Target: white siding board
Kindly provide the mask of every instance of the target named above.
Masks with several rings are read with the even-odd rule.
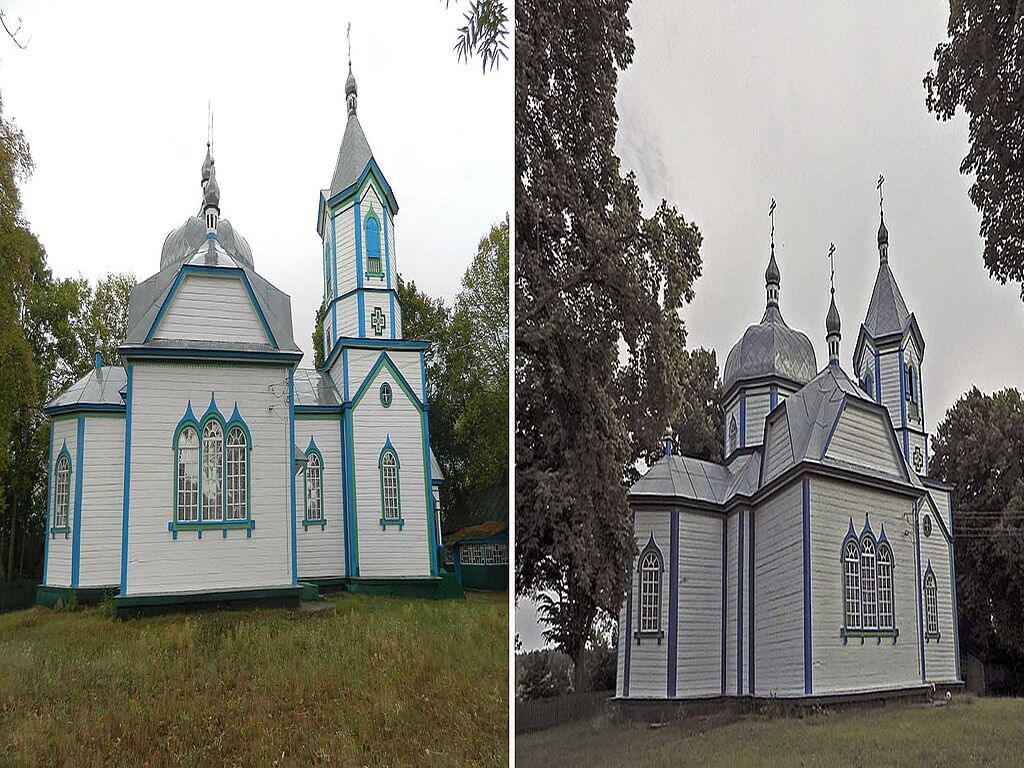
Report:
[[[792,465],[794,460],[787,418],[781,417],[773,421],[768,428],[768,435],[766,440],[763,477],[765,484],[781,474]]]
[[[661,603],[661,628],[666,633],[660,644],[653,638],[642,638],[639,644],[631,637],[630,698],[665,698],[667,694],[667,680],[668,662],[667,658],[668,638],[669,600],[670,514],[667,510],[638,510],[635,516],[634,527],[638,553],[646,546],[652,534],[663,555],[664,572],[662,578]],[[633,615],[632,628],[635,633],[639,628],[640,595],[639,588],[638,559],[634,558],[631,569],[633,597],[632,601]]]
[[[857,407],[848,402],[841,415],[826,450],[826,457],[848,463],[870,468],[892,475],[902,475],[902,461],[895,449],[891,438],[892,432],[879,415],[864,408]]]
[[[921,535],[921,565],[920,580],[923,600],[924,577],[929,564],[936,579],[939,639],[925,639],[925,669],[927,682],[950,682],[956,680],[955,639],[949,545],[937,522],[933,520],[930,536]],[[933,515],[930,508],[925,502],[921,512],[922,525],[925,516]]]
[[[766,389],[758,389],[747,392],[745,409],[746,421],[746,446],[758,445],[762,443],[763,439],[765,419],[770,409],[770,391]]]
[[[240,277],[209,276],[187,273],[171,299],[169,305],[154,334],[155,339],[177,339],[231,342],[269,343],[269,339],[256,312]]]
[[[297,488],[296,535],[299,579],[341,577],[345,575],[345,552],[342,455],[341,451],[340,420],[306,418],[296,414],[295,429],[296,446],[305,453],[312,438],[323,459],[322,476],[322,505],[327,524],[322,530],[319,524],[311,524],[307,529],[303,527],[306,505],[305,474],[299,474]]]
[[[79,570],[79,587],[117,586],[120,582],[121,545],[123,517],[124,441],[125,418],[116,417],[86,417],[85,422],[85,436],[83,454],[83,470]]]
[[[71,572],[75,485],[78,481],[77,460],[77,419],[72,417],[56,420],[53,425],[53,450],[51,470],[52,483],[49,490],[50,498],[50,518],[47,523],[46,534],[49,538],[47,556],[48,560],[47,564],[46,585],[68,587],[71,582]],[[49,531],[53,524],[56,508],[56,464],[62,449],[65,445],[70,457],[70,467],[71,471],[69,491],[68,517],[70,530],[66,538],[63,533],[52,535]]]
[[[343,295],[357,288],[355,261],[354,207],[351,203],[345,207],[336,211],[334,217],[334,224],[336,241],[335,246],[337,250],[336,258],[337,266],[336,282],[338,295]]]
[[[899,355],[897,350],[879,354],[879,370],[881,385],[882,403],[887,407],[894,427],[898,428],[902,425],[901,416],[900,385]]]
[[[678,697],[719,695],[721,690],[721,658],[722,516],[682,510],[679,514],[679,547],[676,692]]]

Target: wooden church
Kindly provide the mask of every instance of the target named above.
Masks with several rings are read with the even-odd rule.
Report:
[[[107,365],[97,356],[94,369],[47,405],[51,426],[47,533],[41,603],[113,590],[119,613],[162,605],[251,600],[297,603],[303,582],[432,594],[439,591],[439,468],[430,451],[424,354],[429,342],[404,339],[397,285],[395,220],[399,204],[372,152],[357,116],[357,84],[350,67],[345,88],[347,123],[330,186],[319,193],[317,231],[322,242],[324,297],[323,366],[300,368],[302,353],[293,339],[290,298],[258,274],[249,244],[221,213],[220,193],[209,145],[201,173],[201,209],[165,238],[158,273],[132,288],[127,338],[118,350],[121,366]]]
[[[666,436],[663,455],[629,492],[639,554],[633,562],[631,585],[619,618],[617,690],[618,698],[684,700],[724,697],[807,699],[910,692],[961,684],[949,486],[928,476],[928,445],[921,374],[926,344],[916,318],[908,309],[889,265],[888,234],[883,218],[878,231],[879,266],[872,295],[854,347],[852,377],[840,365],[841,323],[833,295],[826,320],[829,361],[819,371],[809,337],[785,324],[780,308],[780,273],[772,246],[766,274],[767,305],[760,323],[750,326],[728,355],[723,373],[724,464],[675,455],[671,435]]]

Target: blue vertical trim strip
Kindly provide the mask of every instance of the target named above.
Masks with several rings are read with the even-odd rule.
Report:
[[[920,425],[921,431],[925,430],[924,398],[923,395],[923,379],[922,366],[920,362],[918,362],[916,382],[915,382],[918,390],[917,397],[919,411]]]
[[[669,586],[669,618],[667,694],[669,698],[675,698],[677,687],[677,641],[678,617],[679,540],[679,510],[672,510],[671,515]]]
[[[925,646],[923,621],[922,580],[920,548],[920,503],[915,500],[914,506],[915,563],[916,567],[915,577],[917,593],[918,620],[920,660],[921,680],[923,684],[926,678],[925,657]]]
[[[354,204],[355,254],[355,266],[358,292],[357,296],[358,330],[359,337],[365,337],[365,315],[364,296],[362,291],[363,285],[363,270],[361,211],[361,202],[357,199]]]
[[[748,655],[748,685],[750,696],[755,694],[755,667],[754,660],[755,638],[755,624],[754,620],[755,608],[755,518],[752,508],[748,514],[749,524],[749,540],[748,607],[749,642]]]
[[[294,458],[295,452],[294,388],[294,368],[289,368],[288,376],[289,394],[289,450],[287,464],[290,476],[290,505],[291,527],[291,558],[292,584],[298,584],[297,572],[296,499],[295,466]]]
[[[740,447],[746,447],[745,436],[746,438],[746,394],[745,392],[741,394],[740,405],[740,425],[739,429]]]
[[[774,409],[778,404],[778,390],[777,385],[772,384],[770,388],[770,410],[774,410]]]
[[[875,399],[877,403],[882,403],[880,372],[880,357],[878,352],[876,351],[874,356],[875,370],[875,390],[876,388]]]
[[[805,695],[811,695],[813,691],[812,668],[812,647],[811,584],[810,561],[811,553],[810,530],[810,484],[809,479],[805,478],[802,484],[802,527],[803,549],[803,590],[804,612],[803,620],[804,638],[804,687]]]
[[[420,354],[421,376],[421,400],[425,405],[427,402],[427,395],[425,377],[425,352],[421,350]]]
[[[394,292],[389,292],[389,311],[390,337],[393,341],[396,337],[395,308],[395,296]]]
[[[388,214],[387,205],[382,205],[383,232],[385,260],[386,287],[390,290],[392,286],[390,263],[390,254],[388,238]]]
[[[728,579],[728,518],[723,516],[722,547],[722,611],[721,634],[721,692],[724,697],[726,691],[727,661],[727,632],[728,606],[727,601]]]
[[[338,284],[337,253],[337,245],[335,219],[333,213],[330,213],[331,217],[331,258],[333,274],[331,281],[333,288],[334,296],[339,295]],[[333,325],[332,348],[337,342],[337,319],[336,304],[332,299],[332,321]],[[325,352],[324,360],[326,360],[329,353]]]
[[[956,595],[956,580],[954,546],[953,531],[952,508],[950,495],[947,493],[947,503],[949,506],[949,531],[951,536],[950,547],[950,570],[952,606],[953,612],[954,638],[954,656],[956,677],[957,681],[961,681],[960,651],[958,625],[958,607]]]
[[[623,691],[623,698],[629,698],[630,680],[631,650],[632,642],[632,607],[633,577],[631,568],[629,583],[627,588],[625,626],[625,634],[623,638],[624,646]]]
[[[350,551],[352,556],[352,561],[349,575],[354,578],[359,576],[358,549],[358,542],[357,538],[358,530],[358,510],[355,503],[356,498],[355,483],[355,468],[352,462],[347,462],[348,474],[349,506],[349,520],[351,535]],[[346,407],[344,413],[348,441],[353,445],[352,460],[354,462],[354,436],[351,407]]]
[[[48,546],[51,536],[50,532],[51,522],[51,501],[53,493],[53,462],[54,425],[51,419],[50,426],[50,442],[48,464],[48,475],[46,509],[46,517],[44,529],[44,556],[42,580],[42,584],[45,585],[46,581],[48,558]]]
[[[133,399],[133,367],[130,363],[127,367],[125,440],[124,459],[123,512],[122,528],[120,594],[127,595],[128,543],[130,492],[131,446],[132,411]]]
[[[924,438],[924,475],[928,477],[929,471],[929,460],[928,456],[929,452],[929,435],[925,433]],[[950,527],[950,532],[952,536],[952,530]]]
[[[736,632],[737,642],[737,695],[742,695],[743,691],[743,586],[744,562],[743,558],[744,542],[744,510],[741,509],[738,515],[738,557],[737,580],[737,628]]]
[[[908,434],[906,429],[907,425],[906,390],[906,377],[904,351],[902,347],[900,347],[898,354],[900,389],[901,425],[905,460],[909,462],[909,451]]]
[[[77,436],[76,473],[72,543],[71,576],[71,588],[78,587],[80,566],[81,524],[82,489],[83,481],[83,465],[85,418],[80,416],[77,420]]]
[[[343,544],[345,575],[349,576],[350,550],[350,533],[348,528],[350,513],[348,504],[347,443],[346,426],[344,416],[339,420],[340,428],[340,437],[341,459],[342,513]]]
[[[348,403],[349,397],[349,382],[348,359],[348,347],[343,347],[342,351],[343,373],[343,387],[344,401]]]

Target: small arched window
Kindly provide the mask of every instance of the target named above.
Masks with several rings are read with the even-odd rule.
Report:
[[[311,521],[320,521],[323,516],[321,488],[322,490],[322,469],[320,459],[317,453],[312,452],[308,454],[306,470],[306,520]]]
[[[203,521],[221,520],[223,515],[223,464],[224,458],[222,429],[219,422],[211,419],[203,427],[201,452],[202,456],[202,501],[200,513]]]
[[[372,275],[383,275],[383,271],[381,263],[380,232],[380,226],[376,217],[371,214],[366,220],[365,229],[365,244],[367,259],[367,272]]]
[[[893,565],[893,558],[891,549],[888,544],[883,542],[879,544],[877,560],[878,621],[878,629],[894,629]]]
[[[906,399],[910,401],[916,401],[916,382],[917,378],[915,369],[913,363],[908,363],[906,367]]]
[[[639,626],[641,634],[659,634],[661,627],[661,601],[660,597],[662,568],[660,559],[655,551],[648,551],[642,555],[640,566],[640,617]]]
[[[70,460],[65,453],[58,460],[56,468],[55,497],[53,528],[68,528],[70,493]]]
[[[937,584],[934,574],[930,569],[930,563],[929,568],[925,575],[924,584],[926,632],[926,639],[939,638],[937,594]]]
[[[863,387],[868,396],[874,399],[875,395],[874,386],[874,380],[872,372],[868,368],[865,372],[863,382]]]
[[[876,586],[876,553],[874,541],[869,537],[865,537],[861,543],[861,580],[863,629],[878,629],[878,618]]]
[[[226,454],[226,468],[227,494],[226,515],[228,520],[245,520],[248,515],[248,502],[247,442],[245,434],[240,427],[236,426],[228,431]]]
[[[199,486],[199,446],[197,433],[194,427],[186,426],[180,431],[177,441],[176,493],[177,513],[177,522],[196,522],[199,518],[198,490]]]
[[[392,449],[387,449],[381,454],[380,465],[382,492],[382,515],[384,521],[396,521],[400,519],[399,486],[398,474],[399,468],[397,456]]]
[[[738,429],[735,416],[731,416],[729,426],[728,436],[729,450],[733,450],[737,447],[738,441]]]
[[[846,628],[851,629],[860,628],[861,622],[860,554],[859,547],[855,540],[847,540],[844,549],[844,597]]]

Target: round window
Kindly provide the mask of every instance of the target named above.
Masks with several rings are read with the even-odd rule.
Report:
[[[389,407],[392,403],[393,395],[391,385],[387,382],[383,382],[380,388],[380,401],[385,408]]]
[[[925,537],[929,537],[932,531],[932,524],[929,515],[925,515],[923,519],[923,525],[922,523],[923,530]]]

